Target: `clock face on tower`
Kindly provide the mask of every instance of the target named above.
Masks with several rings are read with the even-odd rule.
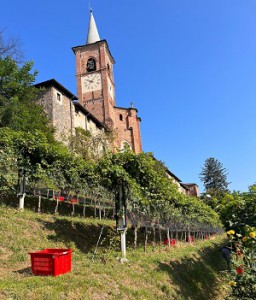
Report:
[[[87,75],[82,78],[82,88],[83,92],[87,92],[99,90],[101,89],[101,74],[99,73],[92,73]]]
[[[108,85],[109,93],[112,99],[114,99],[114,91],[113,86],[110,81],[110,79],[108,79]]]

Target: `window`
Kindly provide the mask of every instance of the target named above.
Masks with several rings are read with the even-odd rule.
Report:
[[[61,94],[57,92],[57,99],[60,103],[61,101]]]
[[[123,117],[121,113],[119,116],[120,121],[124,120],[123,119]]]
[[[89,58],[87,62],[87,72],[91,72],[96,70],[96,62],[94,58]]]

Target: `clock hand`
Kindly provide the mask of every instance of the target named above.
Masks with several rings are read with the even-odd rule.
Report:
[[[93,77],[92,81],[94,81],[94,80],[97,76],[97,74]]]

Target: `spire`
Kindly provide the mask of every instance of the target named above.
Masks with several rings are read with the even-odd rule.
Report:
[[[96,24],[95,20],[92,13],[92,9],[90,9],[90,18],[88,31],[86,44],[91,44],[96,42],[101,40],[100,39]]]

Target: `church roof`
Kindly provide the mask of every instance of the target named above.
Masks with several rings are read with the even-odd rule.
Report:
[[[138,111],[136,108],[132,107],[127,108],[115,106],[114,108],[124,110],[131,110],[131,109],[136,111],[137,113]]]
[[[88,31],[87,37],[86,44],[91,44],[100,41],[100,37],[98,31],[96,23],[91,9],[90,11],[90,17]]]
[[[49,80],[35,84],[34,86],[37,88],[46,88],[51,86],[55,86],[57,88],[71,99],[73,100],[77,100],[78,98],[61,84],[56,80],[55,79],[51,79]]]

